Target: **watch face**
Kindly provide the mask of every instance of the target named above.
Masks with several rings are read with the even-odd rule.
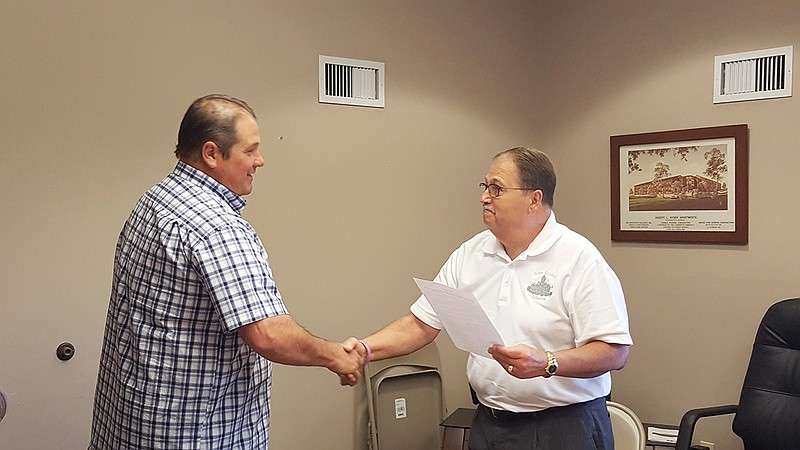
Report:
[[[551,375],[557,372],[557,366],[553,365],[551,365],[547,367],[547,372],[551,374]]]

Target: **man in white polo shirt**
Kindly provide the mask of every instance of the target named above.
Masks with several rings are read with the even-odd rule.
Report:
[[[613,449],[613,437],[605,400],[611,389],[610,371],[622,369],[627,362],[631,340],[624,297],[618,278],[592,243],[556,221],[552,208],[556,181],[555,171],[547,156],[539,151],[518,147],[496,155],[482,185],[483,191],[480,200],[487,229],[467,241],[452,253],[433,281],[472,292],[510,347],[494,345],[484,355],[470,354],[467,366],[467,375],[480,403],[470,434],[470,449],[548,449]],[[373,361],[408,354],[432,342],[442,328],[442,324],[425,297],[421,296],[411,307],[411,312],[361,341],[351,340],[348,345],[362,347],[362,351]]]

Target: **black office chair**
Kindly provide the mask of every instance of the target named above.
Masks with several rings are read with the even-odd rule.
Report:
[[[734,433],[741,438],[746,450],[795,450],[800,448],[800,298],[782,300],[771,306],[765,314],[758,329],[740,397],[739,404],[695,409],[686,412],[682,418],[675,450],[689,450],[695,425],[700,418],[728,414],[735,414],[732,426]]]

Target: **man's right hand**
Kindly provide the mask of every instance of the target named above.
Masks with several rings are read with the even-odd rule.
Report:
[[[334,350],[336,357],[333,365],[328,369],[340,375],[340,385],[355,386],[358,382],[362,372],[363,366],[366,362],[365,356],[365,352],[359,350],[360,345],[356,339],[356,346],[349,342],[355,338],[351,338],[341,344],[331,343],[332,346],[339,347]]]

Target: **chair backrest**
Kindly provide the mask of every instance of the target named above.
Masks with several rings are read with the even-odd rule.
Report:
[[[614,436],[615,450],[645,450],[646,434],[642,422],[631,409],[621,404],[611,401],[607,401],[607,405],[612,424],[612,428]]]
[[[765,314],[758,328],[740,398],[738,411],[733,422],[733,430],[743,441],[746,449],[797,449],[800,442],[800,299],[795,298],[781,301],[771,306]]]
[[[444,403],[441,377],[438,369],[439,363],[439,355],[434,343],[410,355],[371,363],[364,367],[364,378],[367,392],[368,414],[369,450],[440,450],[443,431],[439,425],[444,417]]]

